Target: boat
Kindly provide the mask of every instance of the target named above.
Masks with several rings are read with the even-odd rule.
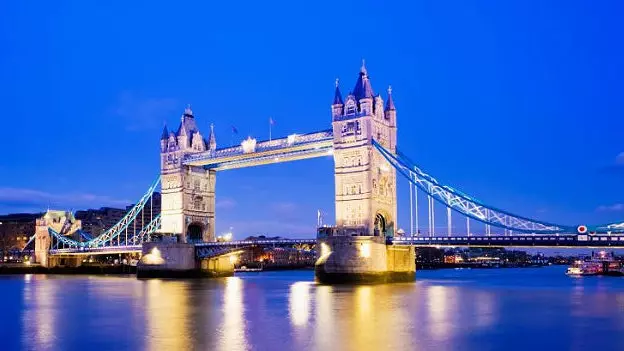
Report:
[[[624,262],[617,260],[612,256],[607,256],[603,250],[597,255],[592,254],[591,260],[578,260],[568,267],[566,274],[572,276],[608,275],[613,276],[624,276]]]
[[[242,268],[237,268],[233,270],[236,272],[261,272],[262,270],[262,268],[254,268],[240,267]]]
[[[584,276],[597,275],[602,272],[602,265],[600,262],[590,261],[576,261],[567,269],[566,274],[572,276]]]

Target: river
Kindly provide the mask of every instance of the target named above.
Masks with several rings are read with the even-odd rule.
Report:
[[[366,286],[321,286],[313,283],[313,271],[287,271],[238,274],[234,277],[210,280],[139,280],[130,276],[48,276],[42,275],[0,276],[0,350],[265,350],[489,350],[624,350],[624,278],[606,277],[571,278],[564,275],[565,267],[544,268],[418,271],[416,283]]]

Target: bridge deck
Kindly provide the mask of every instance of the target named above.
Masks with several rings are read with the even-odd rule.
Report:
[[[392,239],[392,245],[414,245],[418,247],[538,247],[547,248],[551,247],[570,248],[624,248],[624,234],[612,235],[589,236],[577,235],[523,235],[501,236],[461,236],[409,237],[397,237]],[[263,240],[246,240],[223,242],[212,242],[196,243],[195,247],[206,255],[211,255],[220,250],[225,251],[253,246],[276,246],[306,244],[311,246],[317,243],[316,239],[267,239]],[[80,248],[50,250],[51,255],[81,255],[110,254],[136,252],[141,252],[141,245],[128,245],[126,246],[110,246],[90,248],[86,247]]]
[[[398,245],[413,245],[422,247],[433,246],[444,246],[449,247],[462,246],[485,247],[551,247],[574,248],[578,247],[593,248],[605,248],[609,247],[624,248],[624,235],[602,235],[598,236],[566,235],[513,235],[511,236],[458,236],[444,237],[440,236],[432,237],[405,237],[393,239],[393,244]]]
[[[331,129],[323,131],[299,135],[294,134],[290,136],[271,140],[258,142],[246,140],[239,146],[230,147],[217,150],[213,152],[209,151],[197,154],[189,155],[184,161],[184,165],[199,166],[219,170],[240,168],[265,164],[297,160],[324,156],[330,154],[333,148],[333,133]]]

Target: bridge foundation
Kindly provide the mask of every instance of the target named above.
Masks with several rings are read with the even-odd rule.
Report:
[[[317,250],[318,259],[315,265],[315,276],[319,282],[328,284],[345,283],[370,283],[409,282],[415,280],[415,252],[414,247],[408,246],[400,247],[392,245],[386,245],[385,238],[370,236],[337,236],[318,239],[319,243]]]
[[[46,261],[46,265],[41,265],[49,268],[58,267],[70,267],[74,268],[82,265],[82,258],[84,258],[80,256],[62,255],[56,255],[52,256],[48,256]]]
[[[200,260],[196,258],[195,247],[193,244],[183,243],[150,242],[143,244],[142,251],[143,255],[137,267],[137,278],[165,278],[210,277],[225,277],[234,275],[234,265],[230,257],[224,257],[224,256]]]

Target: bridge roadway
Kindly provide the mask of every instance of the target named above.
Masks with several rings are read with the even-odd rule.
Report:
[[[447,247],[537,247],[550,248],[554,247],[567,248],[624,248],[624,234],[610,235],[578,235],[572,234],[550,235],[542,235],[524,234],[526,235],[494,236],[459,236],[407,237],[395,238],[391,241],[396,245],[414,245],[418,247],[434,247],[438,246]]]
[[[528,234],[504,236],[499,235],[489,236],[469,236],[397,237],[392,239],[392,245],[414,245],[418,247],[517,247],[564,248],[624,248],[624,234],[610,235],[575,235],[571,234],[553,235],[537,235]],[[316,239],[265,239],[263,240],[243,240],[223,242],[212,242],[196,243],[196,254],[198,258],[212,257],[229,253],[252,246],[277,246],[316,245]],[[141,252],[141,245],[129,245],[125,246],[88,247],[50,250],[50,255],[77,255],[112,254]]]

